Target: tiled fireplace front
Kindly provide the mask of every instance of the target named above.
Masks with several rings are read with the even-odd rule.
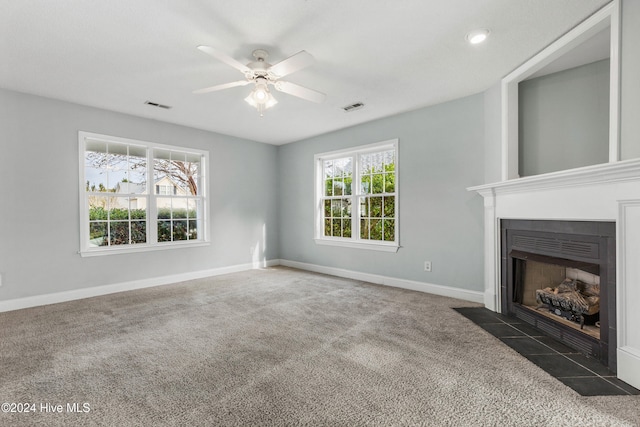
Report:
[[[506,314],[513,315],[557,339],[568,346],[600,361],[612,371],[616,372],[615,245],[615,222],[574,221],[511,220],[503,219],[501,225],[501,311]]]

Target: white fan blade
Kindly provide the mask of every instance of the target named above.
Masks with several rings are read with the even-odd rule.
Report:
[[[197,47],[200,50],[225,63],[235,68],[244,73],[252,71],[250,68],[231,57],[226,54],[215,49],[209,46],[202,45]]]
[[[322,103],[326,96],[325,94],[296,84],[284,81],[277,81],[274,85],[275,89],[282,92],[307,100],[318,103]]]
[[[311,54],[303,50],[271,66],[268,71],[279,77],[283,77],[294,72],[313,64],[315,60]]]
[[[194,94],[201,94],[216,91],[225,89],[238,86],[242,86],[246,85],[250,83],[250,81],[246,80],[241,80],[243,81],[229,82],[231,83],[222,84],[197,90],[193,91]]]

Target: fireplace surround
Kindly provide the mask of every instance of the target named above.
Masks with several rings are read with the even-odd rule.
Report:
[[[501,279],[501,313],[515,316],[588,356],[593,357],[616,372],[616,228],[614,222],[587,221],[502,219],[500,223],[501,257],[500,269]],[[599,291],[593,293],[591,299],[597,302],[590,312],[572,309],[571,304],[549,304],[549,298],[539,298],[547,293],[562,301],[562,292],[558,293],[557,289],[578,283],[585,287],[583,280],[594,282],[588,286]],[[589,298],[576,297],[583,301]],[[585,320],[588,325],[586,331],[584,326]]]
[[[617,348],[615,364],[617,378],[640,389],[640,327],[640,310],[636,307],[640,301],[640,269],[637,261],[640,257],[640,159],[633,159],[554,173],[497,182],[468,188],[484,198],[484,307],[502,313],[501,241],[500,230],[503,219],[604,222],[615,222],[616,238],[615,299],[616,303],[615,344]],[[609,340],[609,352],[614,343]]]

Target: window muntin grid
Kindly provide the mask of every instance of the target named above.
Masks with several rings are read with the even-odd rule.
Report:
[[[315,156],[319,170],[317,174],[319,192],[316,235],[318,240],[353,242],[371,244],[398,245],[397,232],[397,141],[387,144],[378,144],[341,152]]]
[[[81,255],[96,254],[149,249],[173,244],[206,243],[206,201],[204,183],[206,152],[200,152],[174,147],[79,132],[81,163],[80,167],[81,189]]]

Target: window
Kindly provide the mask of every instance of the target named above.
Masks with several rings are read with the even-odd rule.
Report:
[[[209,155],[204,151],[175,147],[95,134],[79,132],[80,156],[80,205],[81,247],[80,251],[83,256],[110,253],[130,252],[186,245],[203,244],[207,242],[206,223],[205,167]]]
[[[341,246],[356,247],[389,251],[398,251],[398,196],[397,192],[398,176],[398,140],[393,140],[340,151],[315,155],[316,179],[316,222],[315,237],[317,243]]]

